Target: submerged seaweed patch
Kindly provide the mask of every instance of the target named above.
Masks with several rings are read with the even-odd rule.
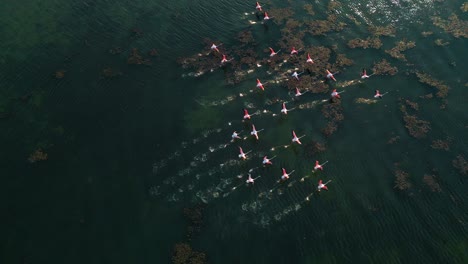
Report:
[[[405,123],[405,127],[407,128],[410,135],[416,138],[420,138],[425,137],[427,133],[430,129],[430,122],[423,120],[418,119],[417,117],[418,116],[405,114],[403,117],[403,119]]]
[[[326,126],[322,129],[322,133],[326,136],[328,137],[332,135],[338,128],[339,123],[341,123],[344,119],[343,112],[343,108],[341,104],[341,100],[337,98],[334,97],[330,99],[330,103],[328,104],[324,104],[321,110],[324,117],[329,120]]]
[[[397,142],[400,138],[399,136],[397,136],[390,138],[387,142],[387,144],[393,144]]]
[[[327,18],[326,20],[314,20],[305,22],[305,23],[308,27],[308,32],[313,35],[326,35],[325,33],[342,31],[347,24],[343,22],[338,21],[338,17],[334,14],[330,14]]]
[[[434,149],[436,149],[448,151],[450,150],[450,146],[453,140],[453,139],[449,137],[445,140],[433,140],[431,146]]]
[[[439,17],[432,17],[433,24],[443,29],[448,33],[453,35],[453,36],[457,38],[461,37],[468,38],[468,22],[463,20],[460,20],[456,14],[453,14],[449,16],[448,20],[445,20]]]
[[[375,63],[374,64],[372,69],[374,74],[379,75],[395,75],[398,71],[397,67],[394,67],[390,65],[391,64],[384,59],[379,62]]]
[[[36,150],[29,156],[28,161],[32,163],[34,163],[40,161],[44,161],[48,159],[48,154],[43,151],[43,150],[39,148],[39,149]]]
[[[409,180],[409,174],[406,172],[398,168],[398,164],[396,164],[397,169],[395,170],[394,175],[395,175],[394,188],[400,190],[400,191],[405,190],[406,190],[412,187],[412,183]]]
[[[393,57],[403,61],[407,61],[406,57],[400,52],[402,52],[415,47],[415,42],[409,41],[398,41],[397,43],[396,41],[396,46],[389,50],[385,50],[385,52],[389,54]]]
[[[193,250],[191,246],[189,244],[185,243],[179,243],[174,246],[174,249],[172,259],[172,263],[175,264],[188,264],[186,263],[195,264],[203,264],[207,263],[207,261],[206,254],[204,253]]]
[[[318,142],[314,141],[307,142],[309,143],[304,144],[305,152],[306,156],[310,158],[314,157],[319,153],[326,151],[326,145],[323,143]]]
[[[419,110],[419,106],[418,103],[410,101],[411,100],[405,100],[405,104],[414,110],[417,111]]]
[[[434,175],[427,175],[427,174],[423,176],[423,182],[429,187],[432,192],[442,192],[442,190],[439,183],[437,181],[437,177]]]
[[[354,64],[353,60],[350,59],[345,56],[345,54],[337,54],[336,59],[335,65],[339,67],[348,66],[350,66]]]
[[[277,23],[281,24],[285,21],[290,18],[294,15],[294,11],[290,8],[275,8],[269,10],[268,13],[272,19],[273,20]]]
[[[425,73],[417,72],[416,73],[416,74],[419,80],[419,82],[426,84],[433,87],[437,89],[438,91],[436,94],[437,97],[442,98],[446,98],[448,94],[449,88],[448,86],[441,81],[438,80]]]
[[[463,12],[468,12],[468,2],[464,2],[460,8],[462,11]]]
[[[431,31],[424,31],[420,33],[425,37],[432,35],[434,33]]]
[[[445,46],[450,44],[450,42],[446,41],[445,41],[442,39],[437,39],[433,42],[438,46]]]
[[[313,6],[310,4],[305,4],[304,7],[305,11],[306,9],[307,14],[311,15],[315,15],[315,13],[313,9]]]
[[[377,37],[382,36],[386,36],[395,37],[396,29],[391,25],[387,26],[369,26],[368,29],[372,35],[376,36]]]
[[[452,162],[453,168],[454,166],[457,170],[458,168],[459,173],[463,175],[467,175],[468,173],[468,161],[466,160],[465,160],[464,156],[460,154]]]
[[[152,64],[151,60],[143,58],[143,56],[142,56],[137,48],[133,48],[127,60],[128,65],[129,64],[140,65],[144,65],[151,66]]]
[[[369,37],[366,39],[359,39],[359,38],[348,41],[347,46],[351,48],[361,48],[366,49],[370,47],[371,48],[378,49],[383,45],[381,41],[378,37],[374,37],[374,38]]]
[[[428,132],[431,128],[430,126],[430,122],[424,120],[418,119],[417,115],[412,115],[408,114],[407,110],[405,105],[401,104],[403,105],[400,105],[400,110],[403,114],[403,120],[408,131],[410,135],[414,137],[415,138],[421,138],[425,137]],[[414,110],[418,110],[419,108],[417,104],[412,102],[408,100],[405,100],[406,104],[413,108]]]
[[[340,8],[342,6],[341,2],[334,0],[330,0],[332,1],[329,1],[327,8],[327,12],[330,13],[336,12],[336,9]]]

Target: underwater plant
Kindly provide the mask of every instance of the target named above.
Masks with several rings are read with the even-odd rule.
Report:
[[[453,14],[449,16],[448,20],[445,20],[439,17],[432,17],[432,20],[434,25],[443,29],[448,33],[453,35],[453,36],[457,38],[461,37],[468,38],[468,21],[460,20],[456,14]]]
[[[391,25],[387,26],[369,26],[368,29],[372,35],[373,35],[376,37],[382,36],[386,36],[395,37],[396,29]]]
[[[190,245],[186,243],[179,243],[174,246],[174,252],[172,258],[172,263],[175,264],[203,264],[207,263],[206,254],[201,252],[194,251]]]
[[[370,38],[372,37],[369,37],[365,39],[356,38],[356,39],[349,40],[347,44],[349,48],[361,48],[366,49],[370,47],[376,49],[378,49],[383,45],[381,40],[379,39],[381,38],[376,37]]]
[[[389,50],[385,50],[385,52],[389,54],[393,57],[403,61],[407,61],[407,60],[404,54],[400,53],[402,52],[415,47],[415,42],[409,41],[408,42],[404,41],[398,41],[397,43],[396,41],[396,46]]]
[[[426,84],[433,87],[437,89],[438,91],[435,95],[440,98],[444,98],[448,96],[449,87],[441,81],[435,79],[426,73],[416,72],[416,74],[419,80],[419,82]]]
[[[459,173],[463,175],[467,175],[468,173],[468,161],[465,160],[464,156],[460,154],[452,162],[453,167],[454,167],[459,170]]]
[[[432,192],[442,192],[442,190],[439,183],[436,181],[437,177],[434,175],[429,175],[425,174],[423,177],[423,182],[429,187]]]
[[[395,67],[393,67],[384,59],[379,62],[375,63],[374,64],[372,69],[375,75],[395,75],[398,71],[399,70]]]
[[[395,179],[394,184],[395,182],[394,188],[398,189],[399,190],[406,190],[410,188],[411,188],[412,185],[410,181],[409,183],[409,174],[403,170],[397,169],[395,171]]]
[[[40,161],[44,161],[48,159],[48,154],[43,151],[43,150],[39,148],[39,149],[36,150],[29,156],[28,161],[32,163],[34,163]]]
[[[450,150],[450,146],[452,142],[452,138],[449,138],[449,137],[445,140],[433,140],[431,146],[434,149],[438,149],[448,151]]]
[[[400,138],[399,136],[397,136],[390,138],[387,142],[387,144],[393,144],[397,142]]]
[[[54,74],[54,77],[57,79],[61,79],[65,77],[65,73],[66,71],[62,69],[61,70],[57,70]]]

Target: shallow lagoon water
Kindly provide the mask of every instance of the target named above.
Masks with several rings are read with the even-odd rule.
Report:
[[[293,103],[282,84],[266,84],[266,93],[251,92],[258,77],[266,82],[278,76],[268,74],[266,65],[249,74],[238,84],[227,84],[222,68],[196,77],[187,76],[191,71],[178,64],[177,59],[208,51],[203,39],[208,38],[223,43],[223,48],[235,48],[238,31],[250,30],[255,38],[257,57],[268,56],[264,50],[270,46],[277,48],[283,24],[270,23],[267,31],[263,25],[248,23],[256,20],[252,2],[224,1],[131,1],[74,2],[34,1],[19,6],[13,2],[0,10],[3,36],[0,65],[2,163],[1,170],[3,176],[1,209],[4,213],[2,263],[68,262],[73,263],[170,263],[175,243],[187,242],[197,251],[205,252],[210,263],[393,263],[466,263],[467,234],[466,177],[451,164],[459,154],[467,158],[466,73],[466,38],[456,38],[432,24],[431,16],[446,19],[453,13],[466,22],[467,16],[460,8],[462,1],[443,3],[436,1],[341,1],[338,18],[348,24],[343,31],[317,36],[305,35],[306,46],[337,46],[330,63],[338,52],[355,61],[336,75],[339,82],[357,79],[362,68],[370,70],[375,62],[385,59],[398,68],[396,76],[375,75],[359,84],[346,87],[341,101],[344,118],[333,135],[325,137],[321,132],[327,121],[322,115],[322,107],[329,94],[306,94]],[[292,7],[298,20],[326,19],[328,3],[299,1],[264,3],[265,10]],[[403,121],[399,98],[419,103],[418,118],[430,122],[430,131],[421,140],[410,136]],[[396,29],[395,37],[380,37],[384,45],[379,49],[349,49],[346,44],[351,39],[369,37],[368,25],[386,26],[392,24]],[[251,118],[258,129],[264,129],[258,142],[249,139],[224,147],[234,129],[247,132],[251,127],[240,122],[244,106],[252,112],[273,111]],[[424,72],[450,86],[446,109],[440,109],[442,98],[424,99],[418,97],[436,90],[419,82],[414,71]],[[201,230],[189,242],[186,238],[187,221],[181,210],[201,203],[206,206]],[[326,151],[310,155],[303,146],[270,148],[289,144],[291,128],[303,136],[304,145],[313,141],[325,143]],[[251,188],[243,185],[247,171],[259,165],[263,155],[276,155],[273,168],[253,170],[253,176],[261,176]],[[268,104],[274,98],[290,101],[288,107],[315,102],[311,108],[291,111],[287,118],[272,117],[272,112],[279,112],[280,104]],[[385,52],[402,39],[415,42],[417,46],[404,52],[407,62],[395,59]],[[138,48],[142,56],[151,60],[152,66],[130,65],[126,62],[133,48]],[[398,168],[409,173],[410,188],[402,191],[395,188],[395,172]],[[356,98],[371,98],[375,89],[390,92],[375,104],[357,104]],[[275,185],[282,167],[295,171],[291,178],[292,185]],[[435,175],[442,192],[433,192],[422,179],[426,175]],[[31,163],[27,158],[39,148],[48,154],[48,160]],[[237,146],[253,151],[250,160],[240,163],[237,157]],[[431,148],[432,140],[453,140],[448,151]],[[318,179],[331,180],[328,192],[314,193]],[[323,172],[312,175],[311,170],[316,159],[329,162]],[[210,106],[205,103],[219,102],[234,94],[236,98],[222,105]],[[315,15],[310,17],[302,7],[307,3],[312,4]],[[451,43],[439,47],[433,42],[439,38]],[[105,76],[104,69],[120,74],[111,78]],[[148,54],[153,47],[159,53],[154,58]],[[433,31],[432,35],[423,37],[420,31]],[[123,51],[119,55],[109,51],[117,47]],[[62,70],[64,78],[56,78],[55,73]],[[399,137],[395,143],[387,144],[394,137]],[[312,193],[310,202],[303,200]],[[298,180],[308,174],[304,183]]]

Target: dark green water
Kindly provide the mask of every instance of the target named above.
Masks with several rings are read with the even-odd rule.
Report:
[[[467,177],[451,164],[459,154],[468,159],[467,78],[467,38],[457,38],[432,24],[431,17],[438,16],[445,20],[453,13],[466,23],[468,15],[460,9],[464,1],[390,1],[385,0],[343,1],[337,11],[339,20],[348,24],[343,31],[317,36],[306,34],[303,40],[306,47],[323,46],[345,54],[355,63],[340,70],[337,84],[359,78],[361,67],[369,68],[383,58],[399,69],[396,76],[376,75],[358,84],[345,87],[341,102],[344,118],[333,135],[327,138],[320,132],[327,122],[320,109],[330,94],[306,94],[293,103],[282,84],[268,83],[266,93],[249,93],[258,77],[265,83],[278,77],[277,72],[269,75],[267,65],[257,68],[238,84],[228,84],[224,77],[234,69],[227,67],[194,78],[176,60],[209,50],[202,40],[207,38],[224,43],[222,49],[236,49],[238,31],[251,30],[256,42],[257,61],[269,55],[262,51],[270,46],[277,48],[284,24],[271,21],[267,31],[263,25],[248,23],[255,20],[253,1],[28,1],[24,3],[9,0],[0,7],[0,60],[1,208],[0,263],[170,263],[175,243],[186,242],[187,221],[181,210],[199,203],[206,204],[202,229],[189,243],[195,250],[205,252],[210,263],[468,263],[468,234]],[[287,118],[273,117],[271,112],[252,117],[252,121],[261,131],[258,143],[250,139],[225,146],[233,130],[250,131],[249,124],[241,124],[242,108],[279,112],[279,104],[267,104],[272,97],[290,101],[288,108],[314,102],[315,107],[292,111]],[[329,1],[272,1],[264,4],[264,9],[293,8],[295,20],[325,19]],[[418,118],[430,122],[431,129],[422,140],[410,136],[403,121],[399,97],[419,103]],[[351,39],[368,37],[370,24],[380,26],[393,25],[396,29],[395,37],[380,37],[384,45],[379,49],[349,49],[346,44]],[[424,99],[418,97],[436,90],[419,82],[414,71],[424,72],[450,86],[446,109],[440,109],[442,98]],[[262,175],[252,187],[245,187],[237,176],[259,166],[263,155],[277,155],[271,168],[254,170],[252,176]],[[416,42],[416,47],[403,52],[406,62],[395,59],[385,52],[402,39]],[[409,175],[410,188],[402,191],[395,189],[395,163]],[[138,48],[142,57],[151,59],[152,66],[130,65],[126,62],[133,48]],[[291,128],[303,136],[303,145],[270,151],[271,147],[289,144]],[[294,171],[289,185],[281,185],[269,194],[279,176],[281,167]],[[358,104],[356,98],[372,98],[375,88],[390,93],[375,104]],[[312,141],[325,143],[326,151],[310,156],[303,147]],[[432,141],[449,137],[453,140],[448,151],[431,148]],[[27,158],[39,148],[48,154],[48,160],[31,163]],[[441,192],[433,192],[422,179],[426,175],[435,175]],[[238,146],[253,151],[250,159],[244,162],[237,161]],[[318,179],[331,180],[328,192],[314,193]],[[322,173],[311,174],[315,159],[329,162]],[[309,17],[302,6],[312,3],[315,15]],[[110,68],[120,75],[111,78],[104,76],[103,70]],[[55,71],[65,70],[63,78],[55,78]],[[436,38],[451,44],[437,47]],[[147,54],[152,48],[159,52],[154,58]],[[423,37],[420,31],[432,31],[433,35]],[[118,55],[108,51],[116,47],[122,50]],[[399,136],[397,143],[388,144],[389,139]],[[352,15],[360,24],[356,24],[345,15]],[[237,96],[231,102],[222,101],[230,96]],[[131,30],[136,28],[144,34],[139,35]],[[309,174],[304,183],[297,180]],[[311,193],[310,202],[303,200]],[[281,72],[293,67],[283,66]]]

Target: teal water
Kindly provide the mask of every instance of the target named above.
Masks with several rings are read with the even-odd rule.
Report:
[[[48,1],[8,2],[0,7],[0,64],[1,186],[2,234],[0,259],[2,263],[170,263],[175,243],[189,243],[195,251],[205,252],[209,263],[468,263],[467,176],[451,164],[460,154],[468,159],[467,86],[466,37],[456,37],[433,24],[432,17],[436,16],[446,20],[453,13],[466,24],[468,14],[460,8],[464,1],[391,1],[387,0],[345,1],[335,11],[339,21],[348,24],[342,31],[316,36],[306,33],[302,40],[306,49],[321,46],[331,49],[329,64],[333,64],[337,54],[345,54],[355,64],[339,68],[338,83],[328,83],[331,87],[347,91],[342,95],[343,119],[333,136],[327,137],[320,131],[328,123],[321,111],[330,92],[305,94],[296,102],[291,100],[284,83],[272,82],[294,66],[289,61],[275,71],[264,62],[269,45],[279,50],[285,24],[273,18],[266,27],[256,21],[254,2],[236,1]],[[238,32],[249,30],[255,40],[255,60],[263,66],[242,68],[242,72],[252,69],[235,85],[229,82],[235,64],[193,77],[195,70],[183,68],[177,61],[202,53],[202,60],[211,58],[205,39],[224,43],[220,48],[237,55],[244,49],[237,40]],[[295,12],[291,18],[300,21],[326,20],[329,1],[271,1],[263,3],[265,11],[288,7]],[[410,136],[403,120],[400,97],[418,103],[419,111],[407,111],[430,123],[431,128],[423,139]],[[370,37],[368,25],[395,26],[395,37],[380,36],[383,46],[379,49],[350,49],[346,44],[350,39]],[[268,111],[251,118],[257,129],[262,129],[258,143],[249,138],[226,146],[233,130],[248,132],[250,123],[240,123],[244,106],[251,112]],[[426,73],[450,87],[445,109],[440,108],[443,98],[422,99],[418,96],[436,92],[435,88],[419,82],[415,71]],[[362,82],[341,88],[345,81],[359,80],[359,73],[364,66],[370,73],[373,64],[383,59],[399,69],[395,76],[375,75]],[[201,230],[189,241],[187,237],[187,221],[181,210],[198,204],[205,205]],[[395,59],[385,52],[401,39],[415,42],[416,47],[402,52],[408,61]],[[259,166],[263,155],[276,156],[273,167],[254,169],[252,176],[261,176],[250,188],[243,184],[248,170]],[[402,191],[394,188],[396,168],[408,172],[411,188]],[[137,48],[142,56],[151,60],[152,65],[131,65],[126,62],[133,48]],[[355,103],[357,98],[372,98],[375,88],[390,93],[374,104]],[[271,102],[275,99],[288,100],[288,108],[298,107],[285,118],[271,115],[280,111],[280,104]],[[304,137],[302,146],[270,148],[289,144],[291,128]],[[432,140],[452,138],[449,151],[431,148]],[[281,167],[294,171],[288,184],[277,185]],[[433,191],[424,181],[424,175],[435,175],[441,191]],[[28,159],[38,148],[47,153],[47,160],[31,163]],[[325,152],[311,154],[306,148],[313,141],[326,145]],[[237,146],[253,151],[249,160],[239,163]],[[315,193],[318,179],[331,180],[328,192]],[[329,161],[322,172],[311,174],[315,159]],[[255,78],[260,78],[267,88],[264,93],[255,91]],[[304,9],[306,3],[312,4],[315,15],[308,15]],[[110,68],[117,76],[107,78],[103,71]],[[436,38],[450,43],[445,46],[435,45]],[[64,70],[63,78],[56,78],[54,72]],[[149,56],[150,49],[157,49],[157,56]],[[432,31],[432,35],[424,37],[421,31]],[[393,137],[400,137],[394,144],[387,143]]]

